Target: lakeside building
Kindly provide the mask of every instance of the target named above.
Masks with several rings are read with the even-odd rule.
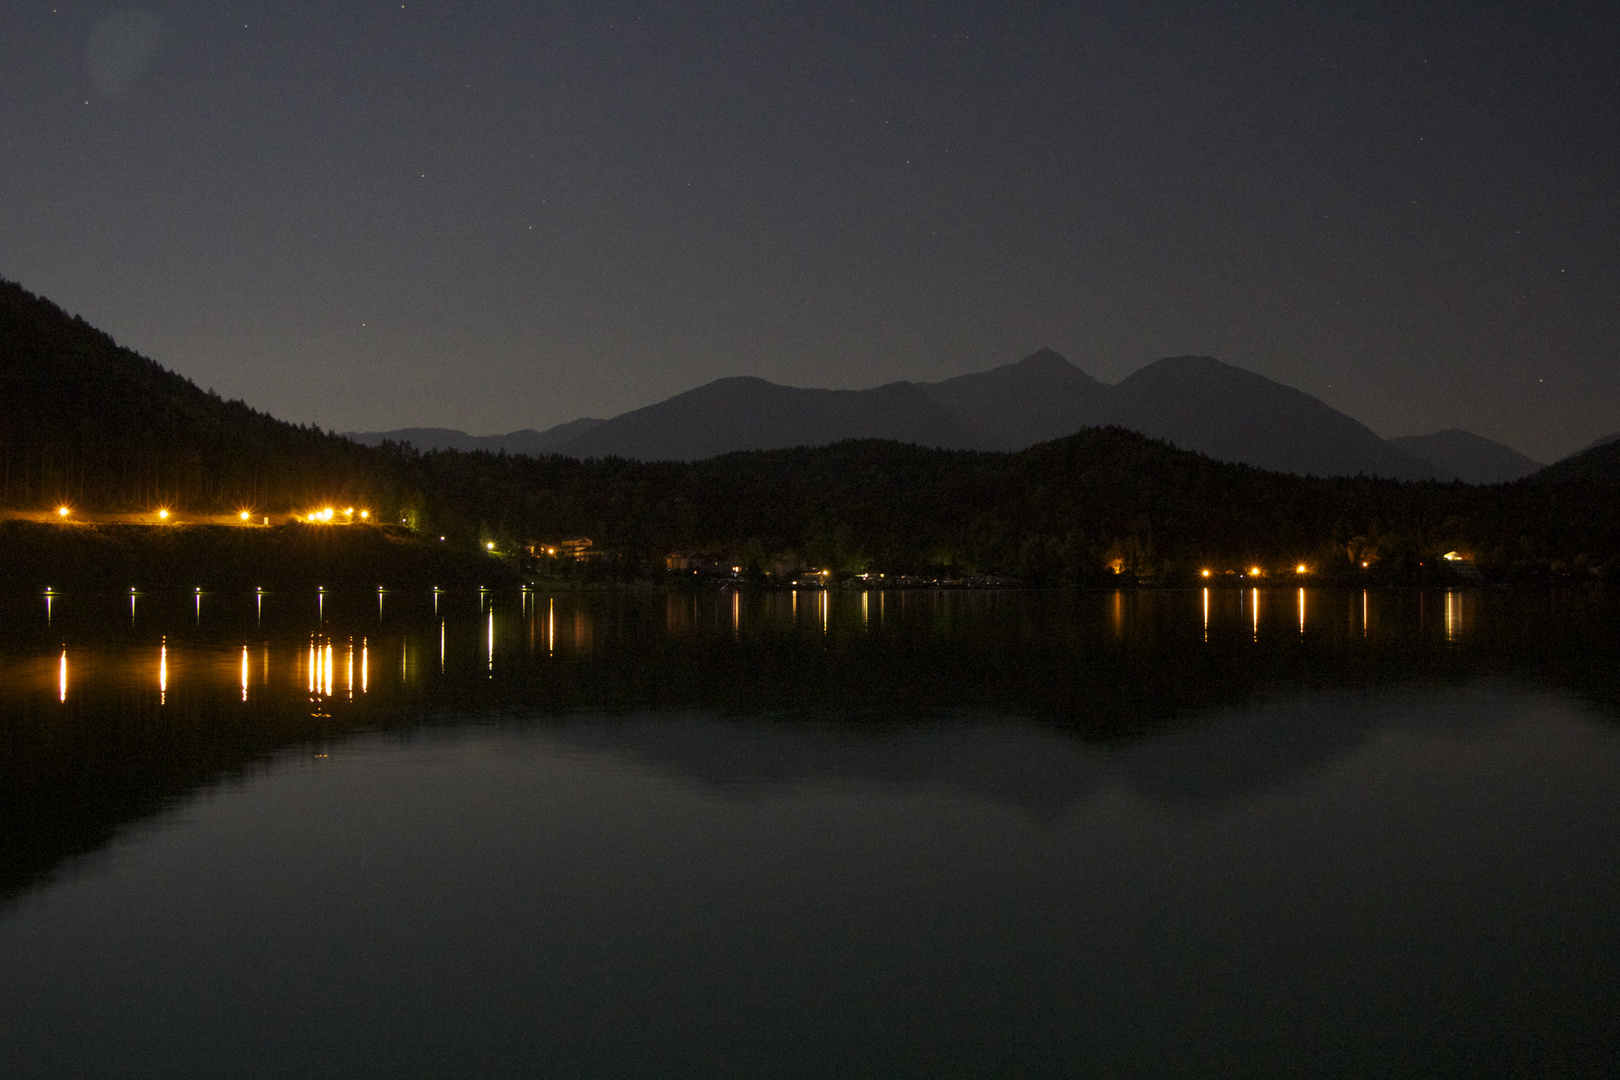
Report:
[[[591,539],[584,537],[574,537],[550,543],[532,543],[525,545],[525,549],[531,557],[552,557],[577,561],[587,561],[604,557],[604,552],[595,547]]]

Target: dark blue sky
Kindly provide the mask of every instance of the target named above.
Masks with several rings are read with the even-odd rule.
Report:
[[[1620,425],[1620,4],[638,3],[5,3],[0,10],[0,270],[202,384],[289,418],[343,429],[432,424],[489,432],[617,413],[729,373],[800,385],[859,387],[980,370],[1049,345],[1108,382],[1166,354],[1208,353],[1310,391],[1391,436],[1461,425],[1550,460]]]

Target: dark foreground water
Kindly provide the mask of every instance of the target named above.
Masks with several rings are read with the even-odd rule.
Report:
[[[4,599],[0,651],[0,1075],[45,1077],[698,1075],[1597,1076],[1620,1058],[1620,605],[1599,593],[1275,591],[1147,594],[891,593],[663,595],[53,596]]]

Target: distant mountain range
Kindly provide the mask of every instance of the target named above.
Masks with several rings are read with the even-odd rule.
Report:
[[[752,377],[725,378],[608,420],[581,419],[549,429],[481,436],[436,427],[348,434],[367,446],[393,440],[423,449],[489,450],[534,455],[552,453],[581,458],[616,456],[640,460],[699,460],[735,451],[823,445],[850,438],[882,438],[940,448],[1011,451],[1069,435],[1084,427],[1121,426],[1215,458],[1288,473],[1325,476],[1368,475],[1410,480],[1451,479],[1493,484],[1533,473],[1540,465],[1502,444],[1457,429],[1385,441],[1351,417],[1296,389],[1208,357],[1184,356],[1156,361],[1112,387],[1095,379],[1052,350],[1043,349],[1021,361],[935,383],[894,382],[864,391],[790,388]]]
[[[408,428],[385,432],[347,432],[344,436],[364,445],[379,446],[386,442],[409,444],[420,450],[452,449],[462,451],[483,450],[537,456],[557,452],[557,448],[605,422],[599,419],[581,418],[545,430],[525,429],[505,434],[474,436],[459,430],[443,428]]]
[[[1580,452],[1581,453],[1614,443],[1620,442],[1620,432],[1615,432],[1600,438],[1591,443]]]
[[[1542,464],[1505,445],[1460,429],[1452,428],[1426,435],[1402,436],[1386,440],[1392,445],[1432,463],[1445,472],[1467,482],[1481,484],[1507,482],[1528,476],[1543,468]]]
[[[886,434],[939,445],[1013,446],[1073,424],[1093,424],[1013,453],[931,448],[893,439],[843,439],[823,446],[721,454],[690,462],[470,453],[418,454],[367,446],[208,393],[17,285],[0,280],[0,520],[0,590],[193,583],[333,580],[341,551],[293,526],[197,526],[208,519],[351,505],[400,530],[362,552],[337,579],[349,582],[483,580],[525,543],[586,535],[607,555],[579,572],[624,581],[663,582],[670,553],[703,553],[730,565],[935,577],[1010,577],[1026,583],[1198,582],[1204,569],[1305,566],[1313,579],[1399,583],[1456,579],[1435,557],[1450,550],[1469,553],[1486,581],[1596,580],[1620,577],[1620,440],[1593,447],[1514,483],[1480,486],[1298,476],[1214,459],[1213,454],[1261,456],[1290,469],[1378,468],[1418,461],[1306,395],[1205,358],[1163,360],[1113,387],[1099,384],[1053,354],[941,384],[902,383],[860,392],[794,390],[755,380],[726,380],[622,417],[529,436],[531,447],[698,456],[750,440],[807,442],[831,436]],[[100,513],[153,517],[172,507],[181,526],[128,540],[139,524],[81,528]],[[1184,440],[1201,454],[1101,422],[1129,423]]]
[[[1550,465],[1539,471],[1534,477],[1536,481],[1553,484],[1572,483],[1603,483],[1614,484],[1620,481],[1620,433],[1597,441],[1585,449]]]

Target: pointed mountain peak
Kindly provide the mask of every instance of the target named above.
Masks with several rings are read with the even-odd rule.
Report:
[[[1011,366],[1022,369],[1039,368],[1057,368],[1079,370],[1068,359],[1050,348],[1042,347],[1032,354]]]

